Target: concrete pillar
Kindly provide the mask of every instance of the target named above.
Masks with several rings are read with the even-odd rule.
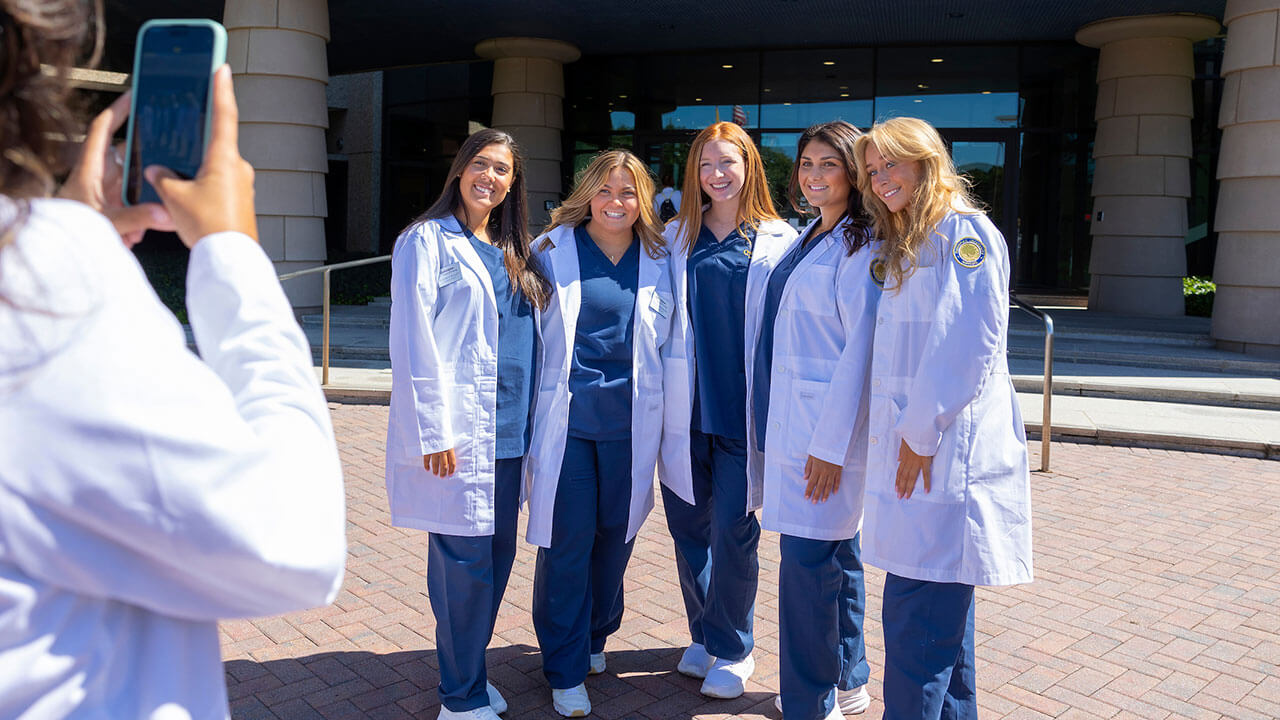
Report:
[[[233,71],[240,114],[240,146],[242,154],[255,168],[259,232],[262,245],[281,273],[324,264],[327,255],[323,221],[327,213],[325,191],[327,160],[325,138],[328,116],[325,88],[328,78],[326,48],[329,35],[327,0],[226,0],[223,22],[228,31],[228,61]],[[321,283],[318,275],[286,282],[286,291],[295,306],[321,305]]]
[[[327,92],[329,111],[328,153],[331,158],[347,160],[346,225],[345,249],[349,251],[376,253],[381,235],[381,192],[383,105],[383,71],[364,72],[331,77]]]
[[[575,46],[561,41],[536,38],[490,38],[477,44],[475,50],[479,56],[495,60],[491,92],[494,104],[492,126],[511,133],[524,150],[531,230],[538,231],[547,223],[546,201],[559,202],[561,190],[561,174],[564,84],[563,65],[577,60],[581,53]]]
[[[1218,126],[1223,130],[1217,174],[1220,183],[1215,228],[1219,236],[1213,276],[1217,286],[1210,334],[1222,348],[1280,358],[1280,44],[1276,41],[1280,20],[1280,0],[1228,0],[1224,16],[1227,38],[1222,70],[1224,86]]]
[[[1077,32],[1076,41],[1099,50],[1094,161],[1090,310],[1164,316],[1183,315],[1182,277],[1186,274],[1185,243],[1190,177],[1192,96],[1190,82],[1194,75],[1192,44],[1219,32],[1218,20],[1200,15],[1172,14],[1112,18],[1088,24]]]

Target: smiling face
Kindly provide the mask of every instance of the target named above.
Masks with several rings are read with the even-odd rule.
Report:
[[[743,188],[745,177],[745,161],[742,153],[736,145],[726,140],[712,140],[705,144],[701,153],[699,168],[699,178],[702,191],[707,194],[713,204],[730,201],[736,202]]]
[[[596,193],[590,203],[590,213],[591,223],[599,230],[611,233],[628,232],[640,216],[640,202],[634,180],[629,172],[621,167],[615,167],[610,172],[604,184]]]
[[[852,188],[845,163],[835,148],[822,140],[814,139],[807,143],[801,152],[798,164],[797,177],[800,189],[808,203],[814,208],[842,211],[846,208]]]
[[[892,213],[900,212],[908,206],[920,182],[921,172],[921,163],[917,161],[900,162],[893,159],[884,157],[873,143],[867,143],[864,162],[871,189]]]
[[[506,144],[494,143],[484,147],[473,157],[459,176],[459,191],[469,222],[475,222],[487,217],[505,199],[514,179],[514,158],[510,148]]]

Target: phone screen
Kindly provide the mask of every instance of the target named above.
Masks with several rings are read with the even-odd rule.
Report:
[[[143,35],[133,84],[135,95],[132,123],[131,152],[127,182],[127,196],[130,203],[159,202],[158,196],[143,176],[143,170],[149,165],[163,165],[184,178],[195,177],[203,157],[209,88],[212,78],[214,32],[210,27],[194,26],[160,26],[149,28]]]

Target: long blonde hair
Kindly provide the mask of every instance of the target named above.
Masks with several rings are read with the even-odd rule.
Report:
[[[766,175],[760,153],[751,138],[741,126],[730,122],[717,122],[703,129],[695,138],[689,150],[683,184],[681,209],[674,219],[682,230],[679,242],[683,252],[688,253],[696,241],[702,227],[702,207],[711,200],[702,190],[700,179],[700,160],[704,148],[710,141],[723,140],[733,144],[742,155],[745,168],[743,187],[740,194],[735,226],[746,224],[754,232],[763,221],[780,219],[769,192]]]
[[[653,206],[655,192],[653,180],[646,166],[632,153],[624,150],[615,149],[602,152],[594,157],[586,168],[581,172],[569,197],[551,213],[550,221],[543,233],[547,233],[559,226],[577,226],[590,218],[590,202],[607,182],[609,174],[615,169],[622,169],[631,175],[635,186],[639,205],[639,216],[633,227],[644,248],[651,258],[657,259],[667,254],[662,233],[662,224]]]
[[[865,207],[872,217],[874,230],[882,242],[880,256],[885,261],[887,289],[897,289],[914,271],[937,225],[952,211],[971,213],[980,212],[977,202],[970,193],[970,181],[958,173],[941,137],[933,126],[921,119],[898,116],[876,124],[856,141],[857,186]],[[906,208],[893,214],[874,191],[866,166],[866,149],[873,145],[883,157],[899,163],[914,162],[919,163],[919,181]]]

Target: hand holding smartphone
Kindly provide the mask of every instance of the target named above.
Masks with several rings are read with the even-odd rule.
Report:
[[[159,202],[160,198],[144,174],[145,167],[157,165],[168,168],[183,179],[194,178],[202,163],[210,138],[214,72],[225,63],[226,33],[220,24],[211,20],[186,19],[182,20],[150,20],[140,28],[135,49],[132,101],[129,117],[124,168],[123,199],[126,204]]]

